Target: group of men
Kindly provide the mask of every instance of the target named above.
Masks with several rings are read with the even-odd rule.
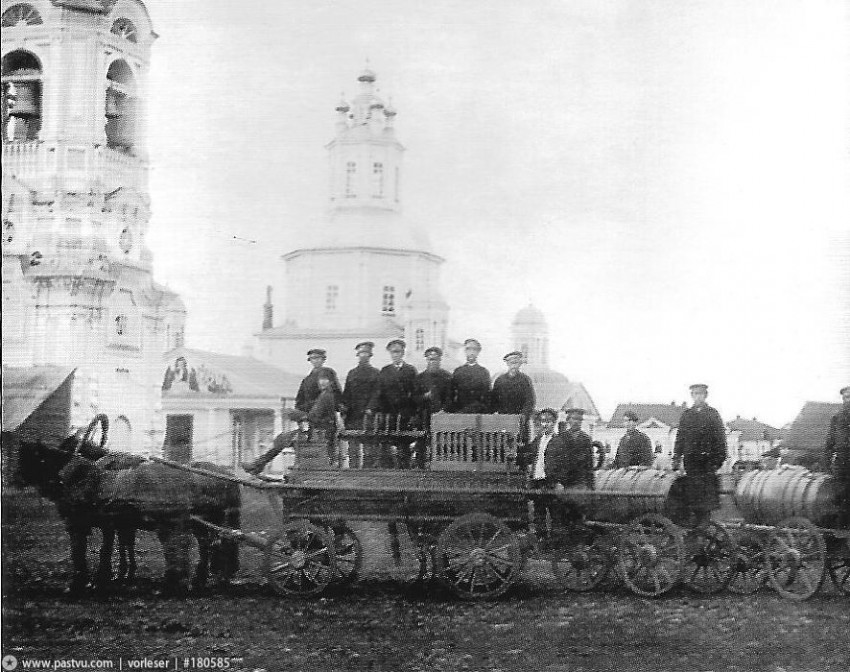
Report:
[[[333,460],[338,458],[331,449],[338,423],[337,412],[346,430],[374,427],[388,427],[393,430],[428,429],[431,415],[439,412],[516,414],[522,416],[522,443],[527,442],[529,421],[535,405],[534,389],[530,378],[520,371],[523,361],[522,352],[514,351],[503,356],[508,370],[496,378],[491,385],[490,372],[477,361],[482,347],[478,340],[470,338],[464,342],[466,362],[451,373],[442,368],[443,350],[435,346],[425,350],[426,368],[421,372],[405,361],[406,345],[402,339],[392,339],[386,346],[391,362],[379,370],[371,364],[375,343],[366,341],[355,346],[357,365],[347,373],[344,386],[340,385],[336,372],[326,365],[327,352],[317,348],[307,351],[308,359],[313,368],[303,380],[296,395],[295,408],[288,411],[288,417],[297,422],[306,421],[314,429],[324,432],[328,439],[329,457]],[[420,440],[412,452],[409,445],[397,446],[392,454],[389,445],[369,446],[376,452],[364,455],[364,466],[411,466],[414,452],[419,466],[423,466],[425,447]],[[259,473],[267,463],[294,439],[297,430],[277,438],[274,447],[245,468],[252,473]]]

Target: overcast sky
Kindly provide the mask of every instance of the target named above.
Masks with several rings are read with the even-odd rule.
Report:
[[[465,0],[320,2],[276,0],[146,0],[156,31],[149,90],[152,220],[148,242],[154,253],[156,278],[180,292],[189,310],[187,346],[239,354],[261,325],[265,285],[274,285],[281,304],[281,255],[297,245],[299,230],[324,212],[327,194],[326,144],[332,137],[339,94],[355,95],[357,76],[367,62],[377,72],[379,93],[397,108],[397,135],[406,148],[403,182],[405,213],[428,227],[435,252],[445,257],[441,287],[451,307],[450,335],[459,340],[475,334],[484,344],[483,362],[498,371],[514,313],[531,301],[549,317],[553,367],[585,385],[606,417],[618,402],[682,402],[692,381],[710,383],[710,400],[726,418],[754,415],[778,426],[792,419],[806,400],[838,401],[838,388],[850,382],[850,58],[848,4],[840,0],[566,1]],[[330,362],[343,373],[353,362]]]

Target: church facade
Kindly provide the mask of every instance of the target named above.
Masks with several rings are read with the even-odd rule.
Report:
[[[150,213],[145,128],[146,86],[151,46],[156,38],[145,5],[138,0],[3,0],[2,5],[2,183],[3,371],[24,373],[36,366],[73,370],[69,425],[85,426],[96,413],[107,413],[112,425],[110,447],[120,450],[157,452],[164,438],[161,396],[163,352],[182,345],[186,309],[178,296],[152,279],[152,256],[146,242]]]
[[[373,340],[379,348],[390,338],[405,338],[411,358],[433,345],[445,347],[449,308],[439,291],[441,258],[432,251],[425,228],[412,223],[402,212],[402,163],[404,148],[396,137],[394,123],[397,112],[375,93],[375,74],[367,69],[358,76],[359,93],[351,102],[341,101],[336,108],[337,118],[334,138],[326,146],[329,162],[329,194],[325,215],[317,224],[300,228],[298,247],[283,254],[282,302],[278,304],[279,322],[273,321],[271,299],[267,303],[262,332],[257,334],[257,357],[285,369],[297,371],[309,348],[320,347],[328,350],[329,362],[343,368],[354,361],[354,347],[359,341]]]

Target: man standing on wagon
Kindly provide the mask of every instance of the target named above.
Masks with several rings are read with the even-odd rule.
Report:
[[[584,487],[590,489],[594,489],[593,454],[593,446],[591,437],[581,429],[583,420],[584,409],[578,408],[568,408],[566,412],[566,428],[560,434],[564,441],[567,453],[565,468],[567,475],[566,480],[562,482],[565,487]]]
[[[850,528],[850,386],[846,386],[840,390],[843,403],[842,409],[831,418],[829,430],[825,444],[824,457],[824,471],[832,471],[835,477],[840,519],[838,525],[844,528]]]
[[[726,432],[724,424],[717,410],[707,405],[706,400],[708,392],[707,385],[700,383],[689,386],[693,403],[692,407],[682,412],[674,446],[673,469],[678,471],[683,463],[687,477],[687,497],[691,513],[694,517],[693,525],[699,527],[709,523],[711,511],[720,507],[718,481],[716,473],[727,457]]]
[[[508,368],[507,372],[500,375],[494,380],[491,396],[491,412],[499,414],[514,414],[522,416],[519,441],[522,445],[528,442],[529,428],[529,422],[534,409],[535,401],[535,394],[531,379],[519,370],[523,362],[523,354],[519,350],[507,353],[503,358]]]
[[[307,357],[313,368],[309,374],[302,380],[297,393],[295,403],[295,408],[305,413],[309,413],[321,392],[318,382],[320,376],[326,377],[330,382],[330,389],[334,396],[338,405],[342,393],[336,372],[331,368],[325,366],[327,354],[324,349],[315,348],[308,351]]]
[[[451,412],[467,414],[488,413],[490,408],[490,394],[491,384],[489,371],[476,362],[481,350],[481,344],[475,339],[469,338],[464,343],[467,363],[455,369],[452,375],[451,402]]]
[[[415,417],[417,408],[417,371],[413,366],[403,361],[407,344],[402,340],[395,339],[386,344],[392,362],[381,369],[375,390],[370,401],[367,413],[381,413],[388,417],[391,430],[409,430],[411,420]],[[405,468],[409,467],[411,451],[410,445],[402,440],[397,448],[398,467]],[[394,466],[394,460],[388,455],[389,446],[385,446],[381,458],[381,466]]]
[[[349,430],[364,430],[364,420],[369,403],[377,387],[379,374],[378,369],[371,365],[370,361],[373,355],[374,342],[365,341],[358,344],[355,349],[358,362],[357,366],[349,371],[346,377],[345,385],[342,395],[341,409],[344,416],[345,428]],[[363,450],[368,452],[369,448],[360,444]],[[355,454],[354,459],[359,462]]]

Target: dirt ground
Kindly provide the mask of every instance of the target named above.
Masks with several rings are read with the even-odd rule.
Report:
[[[380,526],[359,527],[366,549],[361,581],[351,586],[330,590],[325,596],[306,599],[283,598],[272,593],[262,582],[259,553],[244,548],[237,585],[180,599],[158,596],[158,580],[162,572],[161,550],[153,534],[139,535],[139,579],[135,587],[104,596],[91,595],[71,599],[64,594],[70,568],[67,537],[52,504],[33,495],[3,492],[2,554],[3,560],[2,656],[14,655],[19,662],[38,659],[61,661],[105,659],[124,669],[143,659],[164,669],[219,669],[285,671],[376,670],[384,671],[495,670],[549,671],[680,670],[842,671],[850,670],[850,600],[825,584],[825,590],[803,604],[784,600],[767,589],[750,598],[727,594],[703,598],[679,588],[659,599],[640,599],[613,582],[585,595],[558,592],[550,570],[543,562],[529,562],[521,581],[495,602],[466,604],[435,585],[419,589],[409,579],[416,573],[411,544],[404,544],[402,567],[392,565],[388,537]],[[265,502],[248,498],[244,526],[259,530],[275,525],[274,514]],[[92,566],[99,540],[94,534],[89,548]]]

